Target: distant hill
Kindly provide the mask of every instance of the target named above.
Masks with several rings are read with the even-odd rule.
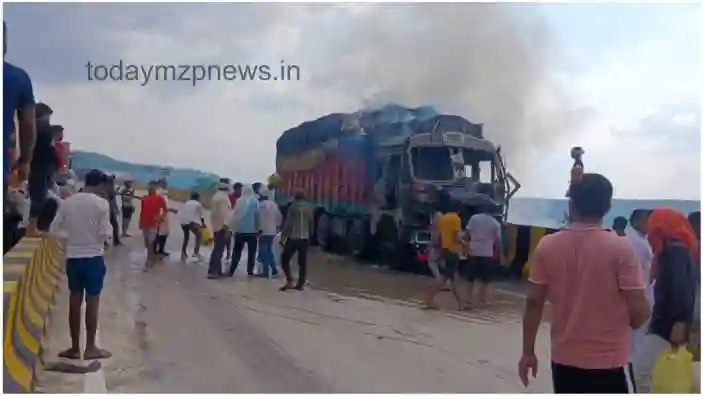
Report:
[[[81,151],[71,151],[71,167],[79,174],[90,169],[99,169],[116,173],[125,173],[130,175],[135,181],[146,182],[167,175],[169,187],[188,189],[211,182],[216,182],[219,176],[215,174],[198,170],[185,168],[178,168],[156,165],[136,164],[115,159],[105,155],[93,152]]]

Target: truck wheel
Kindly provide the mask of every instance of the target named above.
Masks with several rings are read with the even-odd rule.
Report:
[[[329,251],[330,235],[331,220],[329,215],[325,213],[319,217],[317,224],[316,230],[316,234],[317,244],[321,247],[323,251]]]
[[[368,254],[368,243],[370,236],[368,230],[368,223],[362,219],[355,219],[350,222],[347,238],[350,254],[354,257],[361,259],[366,258]]]
[[[345,219],[337,217],[333,217],[330,222],[330,230],[328,240],[328,245],[330,250],[339,253],[345,253],[348,251],[347,230],[346,223]]]
[[[395,268],[397,265],[395,258],[396,257],[399,244],[397,227],[393,218],[389,216],[383,216],[378,223],[377,234],[377,251],[378,257],[387,262],[391,268]]]

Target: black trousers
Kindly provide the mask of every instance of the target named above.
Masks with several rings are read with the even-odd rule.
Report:
[[[231,263],[228,273],[229,276],[233,276],[238,266],[243,250],[245,243],[247,246],[247,251],[248,255],[247,260],[247,275],[254,275],[254,271],[256,259],[258,240],[258,234],[250,233],[235,233],[234,240],[234,244]]]
[[[118,220],[116,211],[110,210],[110,213],[109,220],[112,227],[113,239],[113,244],[117,245],[121,244],[120,239],[120,226]]]
[[[30,169],[30,173],[28,176],[28,184],[27,184],[30,200],[30,218],[38,218],[47,199],[47,197],[53,172],[52,168],[45,166],[35,166]]]
[[[165,254],[165,247],[168,236],[167,234],[165,235],[157,234],[157,235],[154,240],[154,251],[158,254]]]
[[[55,199],[46,199],[38,215],[37,220],[37,229],[44,232],[48,232],[51,224],[53,221],[57,213],[59,208],[59,202]]]
[[[307,239],[288,239],[284,245],[281,260],[281,265],[287,281],[289,283],[293,283],[293,279],[290,266],[290,262],[294,254],[297,253],[298,269],[298,273],[297,286],[301,287],[305,285],[307,274],[307,253],[309,242]]]
[[[209,262],[208,272],[208,276],[213,277],[218,277],[222,275],[222,256],[224,252],[226,245],[226,241],[230,238],[229,233],[224,230],[219,230],[214,232],[213,239],[213,247]]]
[[[614,393],[617,394],[634,393],[634,388],[632,380],[627,371],[627,367],[620,367],[609,369],[584,369],[576,367],[563,365],[552,362],[552,373],[554,393],[558,394],[565,393],[596,394]]]
[[[201,239],[200,224],[196,223],[191,223],[187,224],[182,224],[181,226],[183,233],[183,239],[181,253],[182,255],[187,256],[187,249],[189,242],[191,232],[195,237],[195,243],[194,254],[198,254],[200,250],[201,243]]]

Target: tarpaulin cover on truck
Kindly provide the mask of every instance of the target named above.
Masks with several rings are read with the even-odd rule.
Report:
[[[418,133],[445,132],[452,131],[465,133],[475,137],[482,138],[482,124],[474,124],[459,116],[438,114],[432,107],[408,108],[392,104],[374,110],[362,110],[355,113],[334,113],[300,125],[284,132],[277,142],[277,170],[288,171],[295,169],[309,169],[324,158],[327,148],[335,147],[334,141],[359,134],[361,130],[376,144],[387,146],[396,142],[400,145],[407,137]]]

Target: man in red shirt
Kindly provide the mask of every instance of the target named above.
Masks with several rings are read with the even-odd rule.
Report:
[[[139,227],[142,232],[147,253],[147,259],[145,264],[144,271],[149,271],[153,266],[156,261],[156,252],[154,246],[154,242],[156,238],[159,225],[163,220],[167,213],[167,206],[165,197],[157,192],[158,183],[151,181],[148,187],[148,195],[142,198],[141,203],[141,207],[139,223]]]

